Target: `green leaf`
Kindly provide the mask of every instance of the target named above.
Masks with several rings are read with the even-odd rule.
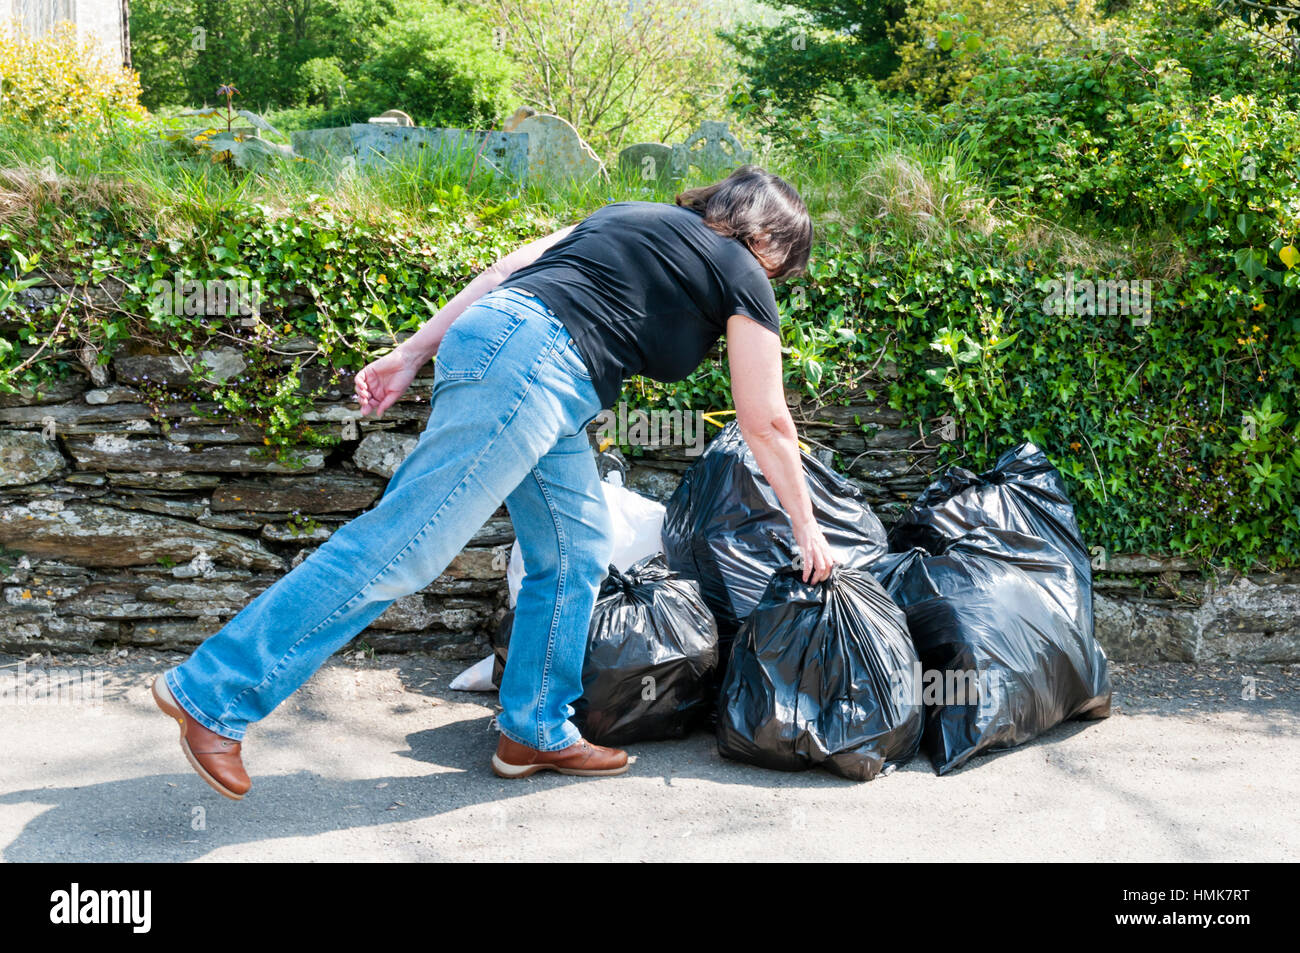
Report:
[[[1258,279],[1266,270],[1262,253],[1254,249],[1246,248],[1237,251],[1233,256],[1239,270],[1243,272],[1252,280]]]

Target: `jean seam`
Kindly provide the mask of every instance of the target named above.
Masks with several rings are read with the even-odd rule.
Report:
[[[242,741],[244,732],[227,727],[224,723],[217,719],[213,719],[200,712],[195,704],[182,689],[175,679],[175,669],[164,672],[164,682],[177,704],[193,719],[209,730],[233,740]]]
[[[528,300],[515,302],[516,307],[524,307],[533,312],[554,317],[554,312],[545,302],[533,293],[524,289],[511,286],[497,288],[493,290],[509,293],[516,296],[521,296]]]
[[[562,743],[552,743],[552,747],[539,747],[515,735],[500,725],[498,720],[498,729],[500,733],[521,746],[535,750],[548,752],[559,751],[576,743],[576,740],[570,741],[567,740]],[[581,736],[579,733],[578,737],[580,740]]]
[[[586,368],[586,362],[572,337],[568,336],[565,342],[561,347],[558,335],[553,350],[556,364],[572,377],[588,383],[592,382],[589,369]],[[571,344],[575,352],[573,358],[583,367],[584,371],[575,371],[565,363],[564,353]]]
[[[517,295],[527,295],[529,300],[520,300],[516,298],[507,298],[504,302],[486,301],[487,296],[478,300],[497,310],[525,319],[530,316],[544,318],[551,326],[563,328],[563,324],[550,309],[529,293],[513,288],[497,289]],[[489,296],[496,293],[490,291]]]
[[[534,467],[531,473],[541,492],[556,531],[556,536],[559,549],[559,561],[555,602],[547,638],[547,649],[544,661],[538,703],[535,713],[538,748],[542,750],[543,713],[550,686],[550,677],[559,622],[569,573],[567,539],[550,491],[538,468]]]
[[[276,664],[258,684],[247,688],[230,701],[222,713],[223,720],[245,696],[262,688],[272,680],[294,656],[301,645],[337,618],[377,583],[410,551],[412,544],[422,537],[432,523],[440,516],[451,501],[457,497],[480,467],[482,460],[513,422],[540,374],[543,362],[534,358],[532,371],[525,384],[515,405],[511,409],[500,429],[488,442],[468,468],[463,478],[425,523],[397,554],[360,589],[287,649]]]

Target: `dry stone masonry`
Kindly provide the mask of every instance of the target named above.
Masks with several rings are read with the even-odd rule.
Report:
[[[343,437],[334,448],[300,447],[298,468],[266,458],[259,430],[217,414],[217,404],[190,400],[151,406],[142,395],[142,381],[183,383],[190,367],[179,355],[133,354],[127,349],[104,368],[74,374],[36,394],[0,395],[0,651],[26,654],[36,651],[93,652],[118,644],[180,649],[196,645],[323,542],[340,525],[375,504],[396,467],[413,448],[427,420],[432,364],[381,420],[359,418],[349,378],[304,374],[303,387],[328,386],[306,417],[315,426]],[[1182,559],[1142,555],[1112,555],[1097,572],[1096,611],[1099,636],[1113,659],[1277,662],[1300,661],[1300,572],[1242,577],[1204,573]],[[486,635],[504,613],[506,552],[514,537],[506,511],[501,508],[432,585],[393,604],[360,638],[379,650],[424,651],[443,657],[470,658],[486,654]],[[866,402],[852,406],[791,405],[802,434],[822,455],[835,451],[887,524],[929,483],[937,439],[905,426],[899,413]],[[653,450],[633,459],[626,478],[631,489],[665,501],[694,459],[681,447]],[[232,348],[208,353],[211,380],[240,372],[244,357]]]

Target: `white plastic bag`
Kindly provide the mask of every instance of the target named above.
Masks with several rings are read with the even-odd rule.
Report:
[[[490,655],[461,672],[450,684],[450,689],[460,691],[496,691],[492,678],[494,655]]]
[[[624,571],[641,559],[662,551],[660,533],[665,514],[665,506],[610,481],[603,481],[601,485],[613,525],[614,547],[612,562],[620,571]],[[525,571],[520,545],[517,540],[512,546],[507,570],[508,602],[510,608],[514,608]]]
[[[611,517],[615,542],[612,563],[622,572],[644,557],[662,552],[660,533],[665,513],[665,506],[621,486],[621,474],[615,471],[601,485]],[[495,691],[492,681],[493,655],[489,656],[461,673],[451,682],[450,689],[462,691]],[[514,609],[525,571],[520,546],[517,540],[512,546],[507,570],[508,604]]]

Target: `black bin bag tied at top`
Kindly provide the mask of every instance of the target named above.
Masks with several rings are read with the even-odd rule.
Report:
[[[720,753],[732,759],[791,772],[818,766],[856,782],[872,780],[889,764],[904,763],[916,753],[923,729],[923,711],[917,684],[920,666],[903,613],[870,574],[837,565],[827,580],[818,584],[804,583],[800,569],[789,566],[776,572],[736,637],[718,701],[717,734]]]
[[[787,564],[794,545],[791,523],[757,464],[736,423],[732,422],[709,443],[705,452],[687,472],[668,503],[661,535],[667,560],[671,569],[699,582],[704,599],[714,614],[725,645],[760,599],[774,571]],[[842,565],[863,570],[888,550],[883,526],[868,505],[861,490],[807,453],[800,453],[814,514],[835,558]]]
[[[683,737],[707,716],[712,700],[710,684],[718,662],[718,637],[715,623],[694,582],[669,571],[661,553],[642,559],[624,572],[611,565],[601,587],[589,627],[581,697],[573,703],[573,722],[586,739],[596,744],[617,746],[637,742]],[[492,640],[497,661],[492,680],[499,686],[508,651],[513,615],[506,615]]]
[[[927,709],[924,744],[939,774],[955,770],[981,751],[1018,746],[1070,718],[1103,718],[1110,713],[1111,690],[1105,653],[1094,635],[1090,560],[1060,475],[1036,446],[1027,443],[1003,453],[992,470],[980,475],[955,467],[929,487],[889,532],[891,553],[872,567],[891,596],[904,608],[924,672],[922,690]]]

